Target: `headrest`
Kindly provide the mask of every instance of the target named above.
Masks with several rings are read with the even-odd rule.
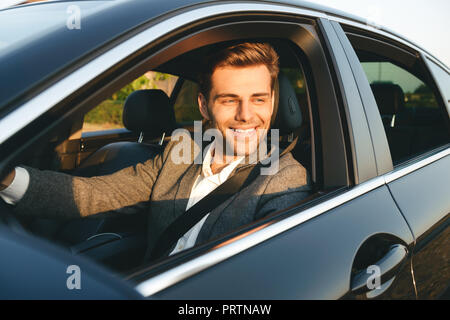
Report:
[[[170,99],[164,91],[156,89],[149,89],[147,90],[137,90],[130,94],[125,101],[123,113],[123,122],[125,127],[129,130],[135,132],[145,132],[145,137],[151,139],[161,136],[164,132],[169,133],[175,128],[175,120],[173,108],[170,107]]]
[[[404,109],[404,95],[403,91],[400,86],[390,83],[372,83],[371,87],[381,115],[393,115],[398,113]]]
[[[289,80],[285,75],[280,72],[278,76],[278,107],[274,108],[275,115],[275,119],[272,124],[271,129],[280,129],[280,136],[292,133],[294,131],[300,128],[302,123],[302,116],[300,107],[297,98],[296,94]]]

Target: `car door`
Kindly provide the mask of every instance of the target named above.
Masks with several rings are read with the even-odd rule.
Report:
[[[407,47],[403,44],[386,41],[369,32],[347,27],[348,40],[339,24],[333,23],[340,35],[355,74],[359,79],[359,88],[363,98],[373,102],[372,93],[364,78],[367,74],[380,112],[370,114],[369,121],[379,120],[380,116],[390,116],[384,127],[389,143],[389,152],[395,165],[394,170],[386,174],[385,178],[389,191],[412,231],[415,241],[412,263],[418,299],[435,299],[443,295],[450,283],[449,264],[450,234],[449,223],[450,201],[450,151],[449,147],[450,137],[448,111],[448,100],[445,95],[450,78],[448,70],[434,62],[422,52]],[[393,96],[389,88],[393,88],[395,92],[405,92],[400,97],[398,110],[392,110],[393,114],[388,114],[390,100]],[[352,44],[358,55],[352,50]]]
[[[358,93],[357,84],[339,38],[328,20],[319,17],[317,21],[315,42],[309,41],[309,49],[300,39],[291,38],[303,51],[310,63],[309,67],[313,77],[310,83],[313,117],[317,116],[322,148],[316,145],[317,151],[316,157],[321,159],[324,184],[329,186],[315,200],[292,207],[269,220],[263,221],[236,237],[210,246],[208,251],[195,254],[193,258],[164,271],[157,270],[134,274],[129,280],[137,282],[137,289],[145,296],[155,299],[314,299],[416,298],[411,271],[411,255],[414,239],[410,230],[381,175],[393,169],[390,159],[375,153],[376,148],[387,148],[387,142],[373,146],[370,125],[367,121],[365,107]],[[296,17],[292,13],[292,9],[279,6],[277,10],[288,12],[292,20],[303,17],[301,10]],[[252,9],[263,10],[264,6],[255,5]],[[382,129],[381,118],[377,126]],[[332,189],[333,181],[338,187]],[[317,144],[319,135],[315,135]]]

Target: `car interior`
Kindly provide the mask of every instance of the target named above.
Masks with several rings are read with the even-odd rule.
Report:
[[[85,114],[96,105],[78,112],[72,119],[69,125],[64,126],[36,152],[23,163],[40,169],[56,170],[78,176],[89,177],[109,174],[152,158],[161,151],[171,138],[171,132],[179,127],[193,131],[193,121],[201,118],[177,122],[175,108],[181,104],[186,108],[197,108],[197,72],[196,67],[206,54],[225,45],[230,45],[230,41],[201,47],[178,56],[152,70],[178,77],[175,87],[169,95],[161,89],[148,89],[136,90],[128,96],[123,106],[122,122],[125,128],[112,130],[84,133],[80,132]],[[58,244],[74,254],[86,256],[116,272],[127,274],[142,264],[146,249],[146,211],[138,214],[120,216],[103,214],[88,218],[63,221],[41,218],[19,217],[20,224],[27,231]],[[314,156],[311,105],[308,89],[308,82],[301,62],[293,50],[289,41],[277,39],[264,39],[272,44],[280,57],[280,73],[276,88],[276,96],[280,96],[275,128],[280,129],[280,149],[295,145],[292,151],[293,156],[305,167],[312,178],[310,182],[313,188],[312,196],[321,188],[312,174],[315,169],[315,160]],[[190,98],[180,97],[188,92]]]

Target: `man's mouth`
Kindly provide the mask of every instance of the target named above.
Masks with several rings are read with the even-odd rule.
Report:
[[[229,128],[234,137],[240,138],[251,137],[255,135],[257,131],[257,127],[249,127],[245,128]]]

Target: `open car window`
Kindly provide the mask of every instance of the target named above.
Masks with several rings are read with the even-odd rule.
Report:
[[[173,110],[178,129],[183,128],[192,131],[193,122],[202,119],[197,103],[198,85],[195,81],[161,72],[147,72],[142,76],[137,78],[84,114],[83,132],[90,135],[81,139],[82,149],[77,155],[77,161],[71,169],[66,167],[65,172],[76,176],[89,177],[111,174],[124,168],[123,161],[127,166],[140,164],[145,160],[131,151],[127,154],[115,149],[125,143],[138,146],[139,132],[135,132],[133,136],[113,136],[106,139],[102,132],[123,127],[123,110],[126,99],[134,92],[163,89],[173,102],[168,106]],[[48,239],[70,247],[72,251],[85,255],[119,272],[127,272],[136,267],[143,257],[145,245],[140,245],[128,252],[128,246],[139,241],[145,243],[145,209],[139,213],[126,216],[108,216],[104,214],[90,218],[66,222],[51,222],[36,218],[28,222],[35,233]],[[306,78],[301,65],[293,52],[289,53],[289,46],[285,44],[277,50],[287,50],[284,54],[288,59],[282,60],[280,72],[286,76],[300,106],[302,114],[302,126],[295,134],[300,138],[293,151],[294,158],[308,170],[308,176],[311,177],[312,159],[310,112],[310,100],[308,96]],[[113,254],[113,259],[97,258],[103,254],[103,245],[120,239],[124,244],[124,248]],[[144,139],[143,143],[151,148],[158,148],[160,135],[153,140]],[[286,148],[292,141],[292,136],[280,136],[281,147]],[[161,148],[171,139],[172,131],[166,131]],[[146,159],[150,159],[157,153],[152,153]],[[109,154],[114,154],[116,158],[110,158]],[[251,224],[241,226],[249,228]],[[127,257],[126,261],[119,257]]]

